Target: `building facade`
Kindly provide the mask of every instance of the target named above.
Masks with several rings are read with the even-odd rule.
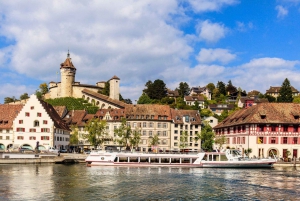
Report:
[[[277,157],[284,158],[291,158],[295,157],[298,158],[300,153],[300,128],[299,130],[300,123],[299,119],[300,111],[300,105],[293,103],[260,103],[260,104],[247,108],[242,109],[231,115],[215,127],[214,128],[216,135],[225,135],[227,141],[223,148],[227,147],[240,149],[243,153],[246,149],[252,149],[251,157],[265,157],[272,156],[274,152]]]

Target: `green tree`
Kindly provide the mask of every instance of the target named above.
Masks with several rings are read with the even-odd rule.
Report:
[[[250,148],[246,149],[245,148],[244,152],[246,155],[246,156],[250,157],[248,156],[252,153],[252,149]]]
[[[28,93],[25,93],[20,96],[20,100],[25,100],[29,98]]]
[[[228,93],[224,95],[230,94],[236,92],[237,92],[237,88],[234,86],[233,85],[231,81],[232,80],[229,80],[227,85],[226,88],[226,93]]]
[[[89,132],[88,133],[85,137],[90,143],[92,145],[96,148],[100,145],[101,146],[107,138],[108,136],[106,128],[107,123],[105,120],[101,120],[97,118],[92,118],[94,119],[90,119],[85,126],[85,131]]]
[[[132,148],[136,148],[137,149],[141,139],[141,130],[137,128],[132,132],[132,136],[129,141],[130,141],[131,146]]]
[[[137,102],[139,104],[151,104],[152,103],[152,99],[145,93],[143,93],[139,98]]]
[[[5,104],[10,103],[16,101],[15,97],[14,96],[12,97],[6,97],[4,98],[4,102]]]
[[[219,98],[221,94],[218,88],[215,88],[212,92],[212,98],[213,100],[217,100]]]
[[[300,103],[300,96],[294,96],[293,101],[293,103]]]
[[[126,147],[126,150],[130,150],[130,141],[132,132],[131,127],[127,125],[126,117],[121,119],[121,124],[118,128],[114,129],[114,133],[119,137],[115,140],[119,143],[118,144],[123,146]]]
[[[110,94],[110,83],[109,82],[105,82],[105,85],[101,92],[103,95],[109,96]]]
[[[222,149],[222,146],[226,143],[226,139],[225,135],[219,135],[221,136],[216,136],[214,142],[216,145],[219,145],[219,149]]]
[[[209,109],[202,109],[200,114],[202,118],[203,117],[206,117],[213,116],[213,112]]]
[[[43,95],[47,93],[48,91],[48,85],[45,83],[43,83],[39,85],[39,90],[42,94]]]
[[[190,89],[189,85],[185,82],[180,82],[179,84],[179,88],[175,90],[178,90],[179,96],[182,98],[184,98],[184,96],[188,96],[190,91]]]
[[[219,88],[219,93],[224,95],[224,96],[228,95],[226,93],[226,89],[225,85],[222,81],[218,81],[217,86],[218,90]]]
[[[162,80],[158,79],[152,83],[152,81],[148,81],[145,85],[146,87],[147,88],[142,91],[150,97],[150,99],[155,99],[160,100],[165,97],[167,96],[167,89],[165,84]]]
[[[70,144],[74,145],[78,145],[79,141],[79,135],[78,126],[76,125],[71,125],[72,134],[70,136]]]
[[[293,102],[293,97],[292,90],[289,80],[286,78],[282,84],[282,85],[279,91],[279,95],[277,99],[277,102],[289,102],[287,103]]]
[[[219,119],[219,123],[220,122],[227,118],[228,116],[228,110],[223,110],[220,116],[219,117],[218,121]]]
[[[216,87],[215,86],[213,83],[208,83],[210,84],[207,84],[206,88],[207,88],[211,91],[209,92],[213,92]]]
[[[213,145],[215,136],[211,126],[207,123],[209,122],[204,122],[204,125],[201,130],[201,134],[200,136],[202,149],[204,150],[211,151],[213,150]]]
[[[188,133],[185,129],[180,135],[180,146],[179,147],[184,150],[188,145],[187,142],[188,144]]]
[[[266,94],[265,94],[263,98],[269,99],[267,100],[270,102],[276,102],[276,98],[270,95]]]
[[[171,105],[175,103],[175,99],[172,97],[166,97],[162,98],[160,102],[161,102],[161,104],[167,105]]]
[[[158,146],[159,142],[159,140],[160,140],[158,135],[156,134],[152,137],[148,137],[150,138],[149,142],[149,146],[156,146],[154,147]]]

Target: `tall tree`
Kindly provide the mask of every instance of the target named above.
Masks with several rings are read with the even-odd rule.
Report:
[[[214,142],[216,145],[219,145],[219,149],[222,149],[222,146],[226,143],[226,139],[225,135],[218,135],[220,136],[216,136]]]
[[[201,145],[203,150],[212,151],[213,149],[214,138],[215,136],[211,126],[207,123],[209,122],[204,122],[204,125],[201,130],[201,134],[200,137],[201,141]]]
[[[137,128],[132,132],[132,136],[129,141],[130,141],[131,146],[132,148],[136,148],[137,149],[141,139],[141,130]]]
[[[224,96],[228,95],[226,93],[226,89],[225,85],[222,81],[218,81],[217,86],[218,90],[219,88],[219,93],[224,95]]]
[[[10,103],[16,101],[15,97],[14,96],[12,97],[6,97],[4,98],[4,102],[5,104]]]
[[[47,93],[48,91],[48,85],[45,83],[43,83],[39,85],[39,89],[42,94],[43,95]]]
[[[105,82],[105,85],[101,92],[103,95],[109,96],[110,94],[110,83],[109,82]]]
[[[177,89],[180,97],[184,98],[184,96],[188,96],[190,91],[190,89],[189,85],[185,82],[180,82],[179,84],[179,88]]]
[[[216,88],[214,84],[213,83],[209,83],[209,85],[208,83],[206,87],[207,87],[212,93],[215,88]]]
[[[151,100],[152,99],[161,100],[163,98],[167,96],[167,91],[165,83],[162,80],[158,79],[152,83],[152,81],[148,81],[145,85],[146,87],[147,88],[142,91],[149,96]]]
[[[157,146],[159,143],[159,139],[160,141],[158,134],[156,134],[152,137],[150,137],[149,143],[149,147],[150,146],[158,147]]]
[[[279,95],[277,99],[277,102],[293,102],[293,97],[292,90],[289,80],[286,78],[282,84],[282,85],[279,91]]]
[[[114,129],[114,133],[119,137],[116,140],[119,144],[127,148],[126,149],[126,150],[130,150],[130,141],[132,132],[131,127],[127,125],[126,117],[121,119],[121,124],[118,128]]]
[[[85,131],[89,132],[88,133],[85,137],[90,143],[92,145],[96,148],[102,145],[106,139],[107,139],[108,135],[106,128],[107,123],[105,120],[101,120],[97,118],[92,118],[94,119],[90,119],[85,126]]]
[[[72,134],[70,136],[70,144],[73,145],[78,145],[79,141],[79,133],[77,125],[73,125],[71,126]]]
[[[237,88],[234,86],[233,85],[231,81],[232,80],[229,80],[227,86],[226,85],[226,90],[227,94],[231,94],[232,93],[237,92]]]
[[[25,100],[29,98],[28,93],[25,93],[20,96],[20,100]]]

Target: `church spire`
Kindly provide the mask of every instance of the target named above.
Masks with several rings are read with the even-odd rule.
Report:
[[[70,58],[69,48],[68,51],[67,58]]]

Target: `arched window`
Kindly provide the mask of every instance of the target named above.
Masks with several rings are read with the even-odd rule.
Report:
[[[39,127],[39,122],[40,121],[36,120],[35,119],[33,127],[34,126],[35,127]]]

